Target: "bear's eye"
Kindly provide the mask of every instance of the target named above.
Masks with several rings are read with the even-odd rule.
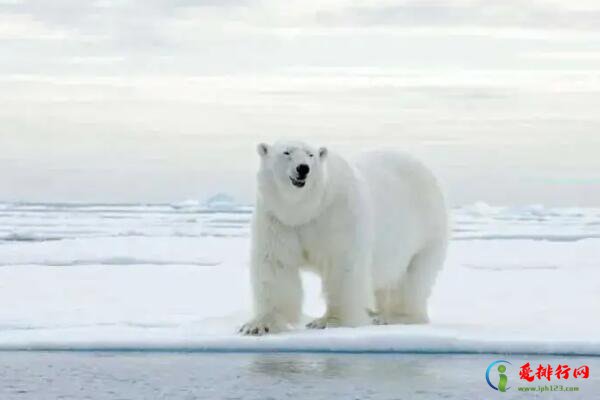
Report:
[[[311,157],[315,156],[311,153],[309,153],[309,157],[313,158]]]
[[[289,156],[290,154],[290,152],[288,151],[286,151],[282,154]]]

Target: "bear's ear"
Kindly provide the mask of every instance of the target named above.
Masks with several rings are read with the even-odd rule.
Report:
[[[319,150],[319,156],[322,160],[323,159],[327,156],[328,152],[327,148],[325,147],[320,147]]]
[[[259,156],[264,157],[268,154],[269,150],[269,146],[267,144],[263,143],[259,143],[257,146],[257,152]]]

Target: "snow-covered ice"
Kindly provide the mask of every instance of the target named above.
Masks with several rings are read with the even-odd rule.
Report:
[[[287,333],[258,338],[238,336],[235,329],[249,317],[250,301],[247,269],[251,207],[237,206],[222,195],[210,204],[190,201],[174,204],[0,204],[0,349],[148,349],[248,351],[347,351],[478,352],[600,355],[600,209],[525,207],[494,207],[481,203],[453,209],[453,235],[446,267],[440,276],[430,303],[432,322],[427,325],[342,328],[319,331],[295,330]],[[308,274],[303,277],[306,288],[305,314],[316,317],[323,311],[318,278]]]

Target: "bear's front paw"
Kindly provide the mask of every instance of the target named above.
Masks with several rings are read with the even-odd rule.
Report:
[[[312,329],[322,329],[341,326],[340,319],[335,317],[327,316],[323,316],[312,321],[306,325],[307,328]]]
[[[261,336],[266,334],[273,333],[281,332],[285,328],[285,324],[281,320],[275,316],[267,315],[268,316],[258,317],[241,326],[238,332],[244,335]]]

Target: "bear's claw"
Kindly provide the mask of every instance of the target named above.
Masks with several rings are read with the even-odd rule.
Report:
[[[380,325],[403,324],[407,325],[414,324],[425,324],[429,322],[427,315],[411,315],[400,314],[386,317],[379,315],[372,318],[372,323],[375,325]]]
[[[260,336],[279,332],[285,329],[286,325],[284,321],[278,316],[269,314],[264,316],[260,318],[256,318],[250,321],[243,325],[239,328],[238,332],[244,335],[256,336]]]
[[[322,329],[341,326],[340,322],[338,318],[325,316],[324,317],[318,318],[306,324],[306,328],[311,329]]]
[[[259,336],[270,333],[270,329],[267,325],[256,326],[252,324],[248,323],[249,324],[245,324],[237,331],[240,333],[244,335]]]

